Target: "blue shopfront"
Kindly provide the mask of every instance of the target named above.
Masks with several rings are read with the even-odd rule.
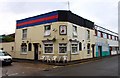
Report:
[[[96,45],[96,57],[100,57],[109,56],[110,54],[109,48],[109,44],[106,44],[102,42],[97,42]]]

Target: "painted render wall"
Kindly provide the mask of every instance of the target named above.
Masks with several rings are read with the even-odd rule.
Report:
[[[14,59],[15,55],[15,42],[3,42],[5,43],[0,43],[0,49],[3,48],[3,50],[8,52]],[[13,51],[12,49],[13,46]]]
[[[101,56],[109,56],[110,54],[108,41],[107,39],[98,37],[94,37],[96,38],[96,57],[100,57],[100,52],[98,50],[98,46],[101,46],[102,47],[102,51]]]
[[[72,23],[64,22],[55,22],[53,23],[49,23],[52,25],[51,28],[51,36],[47,37],[44,37],[44,25],[48,25],[50,24],[39,25],[31,27],[24,28],[20,29],[16,29],[16,33],[15,40],[16,49],[15,58],[31,59],[34,59],[34,48],[32,44],[32,51],[28,51],[27,54],[22,54],[21,51],[21,46],[20,46],[23,41],[24,41],[26,44],[28,40],[29,42],[27,43],[31,42],[29,43],[40,43],[38,44],[42,46],[40,47],[39,48],[39,60],[42,55],[47,55],[54,56],[52,55],[60,56],[67,55],[70,61],[70,54],[71,50],[70,47],[70,43],[69,39],[75,39],[72,36]],[[78,41],[84,43],[81,45],[85,44],[84,46],[86,47],[87,46],[86,43],[95,44],[94,34],[94,30],[89,29],[91,34],[90,35],[90,42],[86,40],[86,30],[88,29],[83,27],[77,26],[78,37],[77,39]],[[44,48],[42,40],[48,40],[46,39],[52,40],[55,36],[56,40],[57,41],[53,42],[54,46],[54,54],[43,54],[43,46]],[[88,56],[87,53],[87,48],[85,48],[85,49],[81,51],[77,54],[72,54],[71,56],[71,60],[76,60],[88,58],[92,58],[92,50],[90,47],[91,51],[91,52]],[[58,51],[59,46],[57,45],[60,43],[67,43],[67,54],[59,54]],[[67,35],[59,35],[59,26],[61,25],[66,25],[67,27]],[[27,40],[22,40],[22,29],[27,29]],[[56,31],[52,31],[52,29],[56,29],[58,31],[54,32]],[[61,39],[64,38],[64,40]],[[81,41],[84,40],[84,42]]]
[[[118,41],[114,40],[107,39],[109,40],[108,41],[109,46],[114,48],[119,46]],[[112,49],[111,54],[112,55],[114,55],[118,53],[118,50],[116,50]]]

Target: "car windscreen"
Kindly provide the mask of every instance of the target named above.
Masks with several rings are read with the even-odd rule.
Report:
[[[9,56],[11,55],[6,52],[0,52],[0,56]]]

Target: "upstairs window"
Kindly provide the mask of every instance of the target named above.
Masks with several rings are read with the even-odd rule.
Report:
[[[77,37],[77,27],[75,26],[73,26],[73,37]]]
[[[98,37],[101,37],[101,33],[102,32],[98,31]]]
[[[91,39],[90,38],[90,30],[87,30],[87,40]]]
[[[44,28],[44,36],[50,36],[51,32],[50,33],[51,27],[50,25],[46,25]]]
[[[107,38],[107,34],[105,33],[103,33],[103,37],[106,38]]]
[[[108,35],[108,39],[111,39],[111,35]]]
[[[23,40],[27,39],[27,29],[23,29],[22,32],[22,38]]]
[[[115,38],[116,37],[112,36],[112,39],[115,40]]]

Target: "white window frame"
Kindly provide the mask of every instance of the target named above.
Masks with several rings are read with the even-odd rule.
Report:
[[[29,30],[25,29],[22,29],[22,40],[28,39],[27,38],[27,31]],[[23,31],[27,30],[26,31],[26,32]]]
[[[46,37],[51,35],[51,25],[45,25],[44,27],[44,36]],[[45,27],[48,27],[46,26],[50,26],[50,30],[46,30]],[[49,32],[48,36],[47,34],[46,36],[46,32]]]
[[[22,44],[21,47],[21,54],[27,54],[27,43],[26,46],[26,51],[23,51],[22,48]]]
[[[67,54],[67,50],[68,46],[67,48],[67,43],[59,43],[58,46],[58,54]],[[59,48],[60,48],[60,44],[66,44],[66,46],[62,46],[62,47],[66,47],[66,53],[60,53]]]
[[[53,42],[44,42],[43,45],[43,54],[54,54],[54,46]],[[45,44],[53,44],[53,49],[52,53],[45,53]]]
[[[72,26],[73,30],[73,37],[77,37],[78,36],[77,31],[77,26],[74,25]],[[75,29],[76,27],[76,31]]]
[[[87,40],[90,40],[90,30],[87,30],[87,35],[86,33],[87,37]]]
[[[71,45],[71,54],[79,54],[79,43],[77,42],[72,42]],[[73,48],[72,44],[77,44],[77,52],[75,53],[72,52],[72,46]]]

